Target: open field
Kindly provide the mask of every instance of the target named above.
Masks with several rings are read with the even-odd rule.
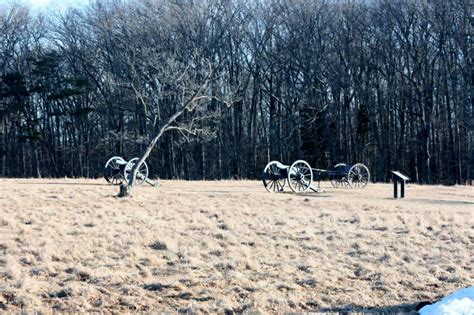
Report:
[[[408,186],[406,200],[391,200],[392,186],[383,184],[370,185],[364,190],[332,189],[325,183],[326,193],[298,195],[287,193],[269,194],[258,181],[189,182],[181,181],[163,181],[160,188],[144,186],[135,189],[133,198],[116,199],[118,188],[105,184],[104,180],[75,180],[71,179],[29,180],[0,179],[0,310],[14,311],[25,308],[43,311],[85,311],[172,310],[205,312],[226,311],[335,311],[347,309],[385,311],[413,311],[420,301],[429,301],[474,283],[474,187]]]

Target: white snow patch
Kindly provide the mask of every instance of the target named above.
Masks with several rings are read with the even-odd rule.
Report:
[[[467,288],[461,289],[442,299],[434,304],[425,306],[419,310],[419,315],[434,315],[438,314],[449,315],[474,315],[474,286],[472,286]]]

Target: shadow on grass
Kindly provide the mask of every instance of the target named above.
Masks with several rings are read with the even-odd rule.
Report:
[[[429,199],[413,199],[413,200],[422,202],[427,203],[433,204],[450,205],[474,205],[474,202],[458,200],[447,200]]]
[[[315,308],[310,310],[311,312],[324,313],[328,313],[349,314],[418,314],[418,311],[423,307],[432,303],[428,301],[420,302],[386,306],[382,307],[366,307],[352,306],[350,305],[341,307],[329,308]]]
[[[285,194],[297,197],[303,197],[322,198],[328,198],[333,196],[331,195],[329,195],[325,192],[320,193],[312,192],[299,193],[295,193],[291,191],[284,191],[282,192],[277,192],[280,194]]]
[[[440,205],[474,205],[474,202],[458,200],[448,200],[432,199],[412,198],[408,197],[400,199],[396,199],[392,197],[381,198],[384,200],[391,200],[401,202],[405,201],[408,202],[412,201],[413,202],[427,203],[431,204]]]
[[[220,190],[222,191],[215,190],[211,190],[201,189],[195,188],[197,189],[172,189],[166,190],[170,192],[190,193],[198,193],[202,194],[206,193],[217,194],[226,194],[245,193],[251,193],[252,191],[232,190]]]
[[[112,185],[105,183],[94,183],[66,182],[19,182],[14,184],[23,185],[56,185],[60,186],[65,185],[86,186],[112,186]]]

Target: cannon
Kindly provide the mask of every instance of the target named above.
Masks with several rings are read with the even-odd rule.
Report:
[[[131,176],[131,172],[136,163],[137,163],[140,158],[136,157],[128,161],[119,156],[112,156],[106,163],[104,169],[104,177],[109,184],[114,185],[121,185],[125,181],[127,184],[129,181]],[[138,170],[136,177],[136,184],[141,185],[145,182],[155,187],[160,184],[148,178],[149,171],[148,166],[144,161]]]
[[[324,178],[329,179],[333,187],[364,188],[370,180],[370,171],[364,164],[360,163],[349,165],[342,163],[337,164],[330,170],[312,168],[305,160],[297,160],[291,166],[283,164],[277,161],[272,161],[268,163],[264,169],[262,176],[263,184],[267,191],[272,192],[278,192],[283,191],[287,183],[291,190],[296,193],[301,193],[310,189],[316,192],[322,192],[319,183]],[[313,185],[314,180],[319,182],[317,187]]]

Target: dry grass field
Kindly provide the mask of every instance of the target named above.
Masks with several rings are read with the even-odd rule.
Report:
[[[474,283],[474,187],[408,186],[406,200],[392,200],[392,186],[383,184],[370,185],[364,190],[333,189],[323,182],[326,193],[298,195],[287,193],[269,194],[258,181],[189,182],[181,181],[163,181],[160,188],[144,186],[135,189],[133,198],[116,199],[118,188],[106,184],[104,180],[76,180],[72,179],[30,180],[0,179],[0,311],[17,312],[21,308],[49,313],[55,311],[89,311],[112,312],[151,311],[209,312],[338,311],[414,312],[419,302],[432,300]]]

